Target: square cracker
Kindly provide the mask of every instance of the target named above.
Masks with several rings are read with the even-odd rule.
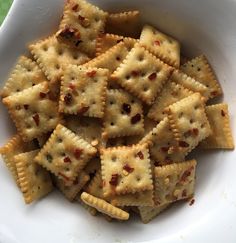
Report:
[[[217,96],[222,95],[222,90],[218,81],[217,80],[213,70],[212,69],[205,56],[201,55],[197,57],[191,60],[190,60],[181,66],[180,69],[188,75],[192,77],[203,84],[208,88],[209,92],[209,98],[212,98]]]
[[[130,51],[123,62],[116,70],[111,77],[125,89],[133,94],[149,105],[153,103],[158,93],[171,74],[172,68],[158,59],[138,44],[135,44],[134,48]]]
[[[221,104],[210,105],[212,106],[206,106],[206,114],[208,118],[212,131],[211,135],[201,142],[201,147],[203,148],[212,149],[216,148],[229,149],[234,149],[234,143],[231,129],[230,128],[230,120],[229,116],[228,105],[224,103],[219,103]]]
[[[91,60],[83,65],[83,66],[87,67],[91,67],[104,68],[109,70],[111,74],[113,72],[114,72],[127,55],[129,51],[124,42],[121,42],[106,51],[99,56]]]
[[[69,47],[57,41],[56,37],[53,34],[53,36],[37,42],[33,44],[29,45],[29,49],[42,70],[45,74],[48,79],[53,82],[60,80],[64,70],[66,69],[68,64],[72,64],[79,65],[84,63],[90,60],[88,56],[80,51]]]
[[[171,129],[169,122],[169,119],[166,117],[155,127],[139,142],[140,144],[147,143],[149,144],[149,149],[151,158],[154,160],[154,166],[169,164],[174,162],[178,162],[183,161],[185,156],[183,152],[179,150],[177,143],[175,140],[174,134]]]
[[[60,124],[58,124],[47,142],[35,158],[36,162],[37,162],[66,183],[66,185],[71,185],[76,178],[83,169],[89,160],[96,154],[97,150],[87,142],[65,127]]]
[[[159,31],[153,27],[149,25],[145,25],[142,30],[140,38],[140,44],[144,46],[151,52],[162,60],[168,64],[178,68],[180,64],[180,46],[179,42],[175,39]]]
[[[54,189],[53,188],[53,187],[51,179],[49,172],[42,167],[36,163],[34,159],[38,152],[38,150],[34,150],[34,151],[23,153],[15,156],[14,158],[16,162],[16,166],[19,178],[20,187],[24,197],[26,203],[28,204],[41,198],[45,196]]]
[[[168,204],[165,204],[161,206],[153,206],[155,207],[147,206],[139,206],[138,209],[142,222],[145,224],[149,222],[157,216],[168,207],[170,206],[170,203],[166,203]]]
[[[195,93],[169,106],[166,110],[168,114],[169,119],[171,128],[174,134],[175,138],[178,142],[179,146],[185,155],[197,146],[199,142],[203,140],[211,134],[211,130],[209,122],[205,112],[205,103],[202,101],[204,100],[200,93]]]
[[[15,162],[14,157],[14,156],[37,148],[37,145],[33,142],[35,141],[29,142],[24,142],[19,134],[16,134],[8,140],[6,144],[0,148],[0,153],[2,156],[3,160],[13,177],[18,186],[19,184],[19,180]]]
[[[102,124],[100,120],[101,119],[94,118],[82,117],[74,116],[70,115],[65,117],[65,126],[76,134],[80,136],[89,143],[94,146],[98,147],[102,144],[100,144],[101,140],[101,128]]]
[[[97,209],[98,211],[111,217],[114,218],[121,220],[128,220],[129,218],[129,213],[121,209],[114,206],[102,199],[100,199],[89,194],[85,192],[84,191],[81,195],[81,200],[86,204],[92,207]]]
[[[90,179],[89,175],[88,175],[83,171],[82,170],[76,179],[73,183],[72,185],[68,186],[65,184],[63,180],[59,179],[55,176],[54,179],[56,186],[69,201],[74,201],[76,197],[85,185],[89,180]]]
[[[62,20],[60,24],[59,30],[57,34],[57,38],[61,41],[68,44],[73,47],[75,47],[87,53],[92,56],[95,54],[96,43],[96,39],[99,34],[104,32],[104,28],[106,19],[108,14],[97,7],[83,0],[75,0],[69,1],[66,4]]]
[[[53,130],[61,119],[58,112],[58,106],[57,102],[50,99],[49,92],[49,87],[47,82],[44,82],[24,90],[20,92],[14,94],[3,99],[3,103],[7,107],[11,117],[16,125],[18,132],[22,137],[23,141],[29,141],[49,131]]]
[[[130,37],[139,38],[141,30],[140,12],[136,10],[132,11],[129,11],[109,14],[107,20],[105,27],[105,32]]]
[[[103,184],[101,172],[100,170],[96,172],[96,173],[92,180],[90,182],[85,191],[92,195],[102,199],[106,199],[108,201],[113,205],[118,206],[151,206],[154,204],[153,197],[153,190],[149,190],[140,192],[123,194],[124,195],[116,195],[109,197],[104,198],[103,191]]]
[[[193,78],[192,78],[186,74],[176,69],[172,74],[170,78],[171,80],[172,81],[176,83],[181,85],[187,89],[188,89],[194,92],[199,92],[204,98],[205,96],[205,100],[207,100],[209,96],[208,94],[209,92],[208,88],[203,84],[197,81]]]
[[[193,92],[185,88],[181,85],[174,82],[169,81],[164,87],[152,106],[151,107],[148,113],[148,117],[158,122],[160,122],[166,115],[164,111],[166,107],[188,96],[193,93]]]
[[[160,206],[179,200],[192,197],[194,192],[195,178],[196,160],[185,161],[180,163],[176,163],[168,165],[164,165],[159,167],[155,167],[154,172],[154,182],[155,180],[154,189],[155,201],[156,205]]]
[[[73,65],[69,65],[63,74],[61,85],[60,99],[59,104],[59,111],[65,113],[74,114],[78,114],[84,116],[102,118],[104,114],[105,101],[106,97],[106,90],[109,71],[110,70],[98,68],[90,68],[79,66]]]
[[[33,86],[44,81],[46,81],[46,78],[36,63],[29,58],[24,56],[21,56],[17,61],[17,62],[9,77],[1,91],[1,95],[3,98],[13,94],[17,92],[19,92],[25,89]]]
[[[151,167],[148,148],[147,144],[138,145],[140,144],[129,147],[119,147],[103,149],[101,151],[102,177],[103,181],[103,185],[104,197],[117,194],[119,195],[122,194],[140,192],[153,189]]]
[[[143,115],[142,106],[140,101],[128,93],[122,90],[117,90],[107,90],[107,97],[106,101],[105,112],[103,122],[103,137],[106,138],[126,136],[141,134],[144,132]]]
[[[133,38],[121,36],[119,35],[109,34],[105,33],[107,34],[102,35],[97,38],[96,49],[96,56],[98,56],[105,52],[109,49],[114,46],[120,42],[124,42],[125,46],[129,49],[127,50],[131,50],[134,45],[137,41],[138,40]]]

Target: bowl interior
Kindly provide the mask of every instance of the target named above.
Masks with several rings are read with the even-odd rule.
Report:
[[[217,242],[227,239],[231,242],[236,239],[233,233],[236,229],[233,219],[236,215],[236,191],[234,175],[236,168],[234,151],[205,151],[197,150],[189,156],[198,160],[196,192],[195,196],[196,202],[191,208],[188,204],[178,203],[147,225],[143,225],[139,220],[135,219],[125,223],[109,223],[99,217],[92,217],[82,208],[75,204],[70,204],[57,193],[53,193],[43,200],[33,205],[25,206],[20,195],[3,163],[0,166],[1,185],[0,190],[1,199],[0,210],[1,217],[0,224],[0,242],[29,242],[33,238],[37,242],[96,242],[142,242],[147,241],[170,242],[174,241],[179,242],[187,241],[196,242],[202,239],[213,240]],[[144,1],[140,0],[95,0],[91,1],[104,9],[116,12],[129,9],[140,9],[143,23],[148,23],[173,36],[179,40],[182,46],[182,53],[190,57],[203,53],[207,56],[216,73],[224,92],[223,100],[229,104],[231,120],[231,126],[235,137],[236,96],[234,96],[236,71],[234,67],[236,60],[236,38],[235,23],[236,1],[204,0],[197,1],[191,0],[182,0],[177,2],[174,0],[164,1],[148,0]],[[26,44],[54,32],[58,25],[63,7],[63,0],[56,1],[52,0],[45,1],[29,0],[15,0],[14,4],[8,17],[0,30],[0,72],[2,85],[19,54],[27,54]],[[5,109],[1,103],[0,108],[1,115],[0,130],[0,146],[4,143],[9,136],[14,133],[14,129]]]

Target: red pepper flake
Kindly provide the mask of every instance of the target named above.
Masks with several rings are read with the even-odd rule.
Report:
[[[130,114],[131,110],[131,108],[130,104],[124,103],[123,102],[122,109],[122,110],[128,114]]]
[[[142,161],[144,158],[144,156],[142,152],[140,150],[137,154],[137,155]]]
[[[72,101],[73,98],[72,94],[68,93],[64,96],[64,101],[66,105],[70,105]]]
[[[169,148],[170,147],[161,147],[161,151],[164,152],[168,152]]]
[[[120,175],[116,174],[112,174],[111,180],[108,182],[113,186],[117,186],[118,184],[118,176]]]
[[[186,197],[187,195],[187,190],[185,188],[182,193],[182,197]]]
[[[192,201],[189,202],[190,207],[191,206],[195,203],[195,199],[194,198],[190,200]]]
[[[25,110],[28,110],[29,106],[28,104],[24,104],[23,106]]]
[[[195,136],[198,136],[199,132],[200,131],[196,128],[193,128],[192,131]]]
[[[156,79],[157,74],[155,72],[151,74],[147,77],[149,78],[147,79],[152,80]]]
[[[85,106],[81,108],[76,112],[79,114],[83,114],[88,111],[89,107],[90,106]]]
[[[141,115],[138,113],[132,117],[131,120],[131,124],[135,124],[139,122],[141,119]]]
[[[80,21],[84,21],[85,19],[85,17],[84,17],[80,15],[79,14],[78,18]]]
[[[40,92],[39,94],[40,98],[45,98],[46,97],[46,93]]]
[[[71,163],[71,160],[68,156],[64,158],[64,162],[67,163]]]
[[[211,94],[213,96],[217,96],[218,94],[218,92],[216,91],[212,91]]]
[[[76,159],[80,159],[81,155],[83,151],[82,149],[78,148],[74,150],[74,155]]]
[[[225,117],[225,113],[224,110],[221,110],[221,114],[224,118]]]
[[[87,72],[87,76],[90,77],[94,77],[96,75],[96,71],[95,70],[91,70],[93,71]]]
[[[71,84],[70,82],[69,87],[71,90],[75,90],[75,86],[72,82]]]
[[[40,119],[38,114],[36,113],[37,114],[33,115],[33,119],[38,127],[39,125]]]
[[[135,169],[131,167],[127,164],[126,163],[123,167],[123,169],[127,171],[128,173],[132,173],[134,170]]]
[[[160,41],[159,40],[155,40],[154,43],[155,45],[160,46]]]
[[[186,180],[191,174],[192,166],[191,168],[185,171],[184,172],[182,175],[180,180],[181,182],[185,182]]]
[[[72,7],[73,12],[74,11],[77,11],[79,6],[78,4],[74,4]]]
[[[136,77],[139,75],[139,72],[134,70],[131,72],[131,76],[132,75]]]
[[[67,181],[71,180],[68,178],[70,177],[68,177],[62,173],[60,172],[57,174],[59,175],[65,179]]]
[[[182,147],[189,147],[189,144],[187,142],[183,141],[179,141],[179,146]]]

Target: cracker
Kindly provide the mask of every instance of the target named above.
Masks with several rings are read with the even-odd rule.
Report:
[[[48,82],[44,82],[24,90],[20,92],[7,97],[3,99],[3,103],[7,106],[8,111],[16,126],[19,133],[24,141],[29,141],[40,136],[45,133],[54,129],[60,120],[61,120],[58,111],[58,105],[56,101],[50,100]]]
[[[112,205],[117,206],[142,206],[146,205],[147,206],[151,206],[154,204],[153,197],[153,191],[151,190],[133,193],[129,193],[122,195],[115,195],[111,197],[105,198],[103,194],[103,184],[101,172],[100,170],[96,172],[96,174],[89,184],[86,190],[86,192],[87,192],[92,195],[102,199],[105,199],[111,202]]]
[[[29,49],[40,67],[50,81],[54,82],[60,79],[62,75],[64,70],[66,69],[68,64],[80,65],[88,61],[89,61],[89,57],[85,54],[78,50],[69,47],[57,41],[56,37],[53,35],[46,39],[37,42],[33,44],[29,45]]]
[[[166,115],[164,111],[166,107],[188,96],[193,93],[193,92],[185,88],[181,85],[174,82],[168,82],[167,84],[162,90],[160,94],[155,101],[155,102],[150,109],[148,113],[148,117],[158,122],[160,122]]]
[[[96,39],[99,34],[104,32],[104,28],[106,19],[108,14],[97,7],[83,0],[75,0],[71,1],[68,1],[65,8],[63,18],[60,24],[59,30],[57,34],[58,40],[87,53],[92,56],[95,54],[96,44]]]
[[[109,69],[110,73],[114,72],[127,55],[129,51],[124,42],[121,42],[119,43],[108,50],[99,56],[91,60],[83,65],[83,66],[88,67],[93,67]]]
[[[34,151],[24,153],[16,155],[14,158],[15,162],[16,160],[16,165],[17,171],[19,178],[20,187],[24,197],[25,203],[28,204],[41,198],[45,196],[54,189],[53,188],[53,187],[51,179],[49,172],[42,167],[36,163],[34,159],[38,152],[38,150],[34,150]]]
[[[46,78],[36,63],[29,58],[24,56],[21,56],[17,61],[17,62],[9,77],[1,91],[1,95],[3,98],[13,94],[21,91],[25,89],[33,86],[44,81],[46,81]]]
[[[208,89],[209,91],[209,98],[211,98],[222,95],[222,90],[218,81],[217,80],[213,70],[212,69],[205,56],[201,55],[197,57],[191,60],[190,60],[181,66],[180,69],[188,75],[205,85]]]
[[[73,114],[77,114],[85,116],[93,117],[102,118],[104,114],[105,101],[106,97],[106,91],[108,76],[109,71],[107,69],[95,68],[89,68],[73,65],[69,65],[63,74],[61,85],[60,99],[59,104],[59,111],[64,113]]]
[[[209,95],[208,94],[209,92],[207,87],[201,83],[190,77],[184,73],[178,70],[174,70],[174,71],[171,76],[170,79],[176,83],[181,85],[187,89],[188,89],[194,92],[198,92],[203,96],[204,96],[207,101]]]
[[[65,126],[71,130],[75,133],[80,136],[89,143],[91,143],[93,146],[100,147],[101,137],[101,125],[102,125],[100,120],[96,118],[81,117],[75,116],[70,115],[70,116],[65,117]]]
[[[180,163],[176,163],[168,165],[164,165],[159,167],[156,167],[154,171],[155,175],[155,201],[156,205],[160,206],[179,200],[192,197],[194,192],[195,180],[195,174],[196,164],[197,164],[196,160],[185,161]]]
[[[142,30],[140,38],[140,44],[142,45],[155,55],[168,64],[177,68],[179,67],[180,63],[180,43],[175,39],[159,31],[153,27],[149,25],[145,25]]]
[[[175,162],[179,162],[183,160],[185,156],[183,152],[179,150],[177,143],[175,140],[174,134],[171,129],[169,122],[169,119],[166,117],[154,128],[139,142],[140,144],[147,143],[149,144],[149,149],[151,158],[154,160],[154,165],[156,166],[168,164]]]
[[[161,89],[164,84],[167,80],[171,73],[172,69],[171,67],[165,64],[150,53],[138,44],[136,44],[129,53],[123,62],[112,75],[111,77],[125,89],[133,94],[149,105],[153,103],[158,93]]]
[[[140,144],[129,147],[121,147],[102,149],[101,154],[102,173],[104,197],[116,194],[120,195],[121,194],[140,192],[153,189],[152,180],[151,168],[148,149],[147,144],[138,145]]]
[[[221,104],[210,105],[212,106],[206,106],[206,114],[208,118],[212,130],[212,134],[203,141],[201,143],[201,147],[203,148],[210,149],[214,149],[218,148],[223,149],[234,149],[234,143],[231,129],[230,128],[230,120],[229,116],[228,105],[224,103],[219,103]]]
[[[0,148],[0,153],[2,156],[3,160],[13,177],[18,186],[19,184],[19,180],[15,163],[14,156],[22,153],[27,152],[36,148],[37,147],[33,141],[31,142],[26,143],[24,142],[19,134],[16,134],[8,140],[6,144]]]
[[[138,38],[140,34],[141,29],[140,18],[140,12],[136,10],[132,11],[128,11],[119,13],[108,14],[107,22],[105,28],[105,32],[125,36]]]
[[[149,207],[151,206],[142,206],[138,207],[138,209],[142,222],[145,224],[149,222],[157,216],[168,207],[169,207],[170,203],[166,203],[168,204],[165,204],[161,206]]]
[[[56,177],[54,177],[54,181],[55,181],[57,187],[62,193],[69,201],[74,201],[76,197],[81,190],[89,180],[90,179],[89,175],[88,175],[83,171],[81,171],[76,179],[71,186],[67,186],[64,182],[63,180],[59,179]]]
[[[125,211],[110,204],[104,200],[102,199],[97,198],[85,192],[84,191],[81,195],[81,197],[82,201],[88,205],[97,209],[98,211],[108,215],[108,216],[121,220],[128,220],[129,218],[129,213],[128,213]]]
[[[91,157],[93,157],[96,153],[96,149],[83,139],[65,127],[60,124],[58,124],[47,142],[36,157],[35,160],[37,162],[59,178],[63,180],[67,185],[71,185],[78,175],[83,169]]]
[[[80,205],[86,210],[93,216],[96,216],[97,214],[97,210],[94,208],[88,205],[81,200],[80,197],[78,197],[76,198]]]
[[[210,125],[205,112],[205,105],[202,97],[199,93],[195,93],[169,106],[166,110],[168,114],[169,119],[171,128],[174,134],[175,138],[178,142],[180,148],[185,155],[197,146],[199,142],[203,140],[211,134],[211,130]]]
[[[114,137],[127,136],[141,134],[144,132],[143,115],[142,106],[138,99],[134,98],[133,96],[122,90],[118,90],[112,89],[114,90],[107,90],[107,97],[106,101],[105,112],[103,122],[103,137],[109,138]]]
[[[97,38],[96,49],[96,56],[98,56],[105,52],[109,49],[114,46],[118,43],[120,42],[124,42],[125,46],[129,49],[127,50],[131,50],[134,45],[137,41],[138,40],[133,38],[121,36],[119,35],[109,34],[105,33],[107,34],[102,35]]]

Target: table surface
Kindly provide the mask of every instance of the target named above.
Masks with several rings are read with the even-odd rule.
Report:
[[[13,1],[14,0],[0,0],[0,25],[1,25],[6,16]]]

